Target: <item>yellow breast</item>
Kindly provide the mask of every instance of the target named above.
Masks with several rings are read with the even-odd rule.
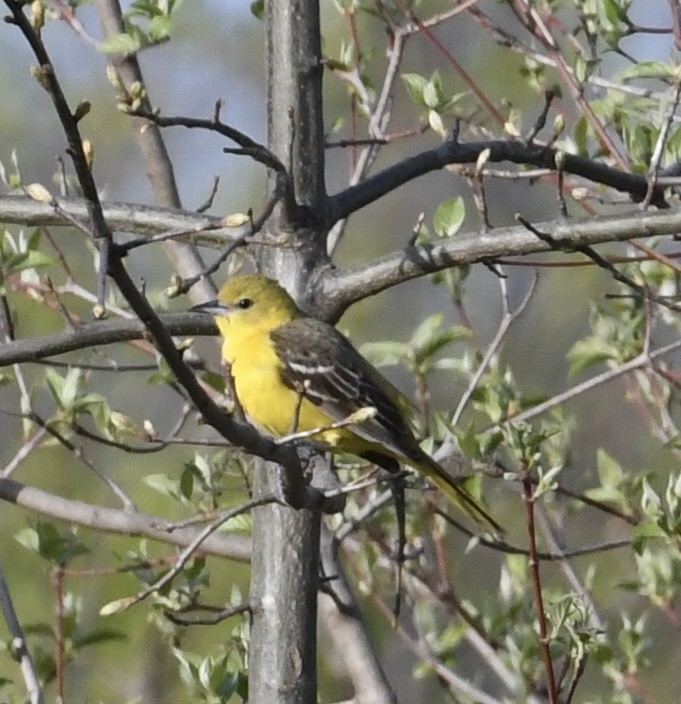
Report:
[[[333,421],[316,406],[304,398],[301,404],[299,394],[285,385],[282,380],[279,372],[281,364],[269,339],[269,335],[256,333],[238,341],[233,340],[225,344],[224,357],[230,362],[237,395],[242,408],[250,421],[271,435],[279,437],[298,431],[304,431],[327,426]],[[330,443],[335,445],[332,430],[327,437],[321,438]]]

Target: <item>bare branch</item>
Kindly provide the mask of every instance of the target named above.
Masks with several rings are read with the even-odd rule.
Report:
[[[504,257],[549,251],[553,248],[546,242],[542,242],[523,226],[499,228],[484,234],[460,236],[433,244],[411,247],[374,259],[371,263],[327,274],[321,281],[322,292],[316,298],[324,304],[324,316],[328,319],[337,319],[347,307],[356,301],[417,277],[449,268]],[[681,229],[681,213],[671,212],[644,213],[638,211],[614,217],[594,218],[568,221],[556,220],[537,224],[536,228],[550,233],[553,240],[560,245],[592,245],[605,242],[630,240],[634,238],[677,234]]]
[[[355,691],[354,701],[358,704],[395,704],[397,697],[390,687],[387,678],[369,638],[365,622],[337,555],[337,542],[328,529],[323,528],[321,535],[321,556],[323,576],[329,580],[322,586],[319,598],[319,611],[329,637],[334,643],[336,654],[342,661],[347,675],[352,681]]]
[[[0,564],[0,604],[11,638],[11,646],[15,659],[19,662],[20,666],[31,704],[44,704],[45,700],[35,666],[28,650],[24,633],[14,608],[9,587],[4,575],[4,571]]]
[[[555,171],[556,148],[507,140],[488,140],[463,144],[453,139],[435,148],[408,158],[329,198],[328,221],[329,226],[377,200],[418,177],[452,164],[475,164],[481,152],[489,150],[488,163],[508,162],[530,165]],[[629,194],[636,202],[645,199],[649,184],[646,176],[621,171],[594,160],[571,154],[565,154],[563,172],[573,174]],[[662,188],[657,187],[652,194],[651,203],[662,208],[668,208]]]
[[[170,531],[165,528],[171,524],[164,519],[138,510],[120,510],[68,499],[10,479],[0,479],[0,499],[43,515],[69,523],[105,532],[133,536],[144,536],[163,543],[185,547],[195,540],[200,531],[192,527],[185,527]],[[205,552],[243,562],[250,560],[251,551],[249,539],[242,536],[220,533],[212,535],[202,543],[202,548]]]
[[[229,241],[238,238],[250,230],[250,226],[234,227],[225,227],[221,225],[223,218],[174,209],[130,203],[102,203],[104,216],[112,230],[150,236],[178,232],[186,239],[206,246],[223,248]],[[0,222],[28,226],[65,225],[64,221],[51,205],[23,196],[0,196]],[[59,197],[60,210],[81,221],[87,218],[87,202],[80,199],[67,199]],[[214,230],[216,224],[220,226]]]
[[[57,333],[40,337],[10,342],[0,346],[0,367],[22,362],[35,362],[51,356],[95,346],[149,338],[144,323],[134,318],[124,320],[105,320],[86,324]],[[164,314],[160,319],[170,335],[217,335],[217,329],[212,320],[206,316],[193,313]]]

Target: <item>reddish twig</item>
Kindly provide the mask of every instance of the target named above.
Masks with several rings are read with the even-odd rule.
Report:
[[[526,464],[522,464],[521,471],[523,490],[523,496],[526,506],[529,543],[529,566],[532,578],[540,635],[540,646],[547,676],[547,690],[549,704],[558,704],[557,692],[549,639],[546,615],[543,600],[537,552],[534,507],[535,498],[533,492],[530,471]]]

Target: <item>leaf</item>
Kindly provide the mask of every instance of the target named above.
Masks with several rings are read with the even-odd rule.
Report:
[[[643,511],[648,515],[652,517],[656,517],[660,514],[662,502],[660,497],[645,477],[642,482],[642,487],[641,506]]]
[[[224,226],[229,228],[234,227],[240,227],[250,222],[251,218],[248,214],[244,213],[237,212],[226,216],[224,219]]]
[[[581,116],[577,121],[573,130],[573,137],[578,155],[584,157],[589,157],[588,143],[589,129],[589,124],[585,117]]]
[[[190,467],[186,467],[182,474],[180,478],[180,491],[183,497],[187,499],[191,499],[193,493],[194,481],[194,473]]]
[[[202,381],[210,387],[223,394],[226,392],[226,380],[224,376],[215,372],[209,371],[205,371],[201,376]]]
[[[409,347],[405,343],[390,341],[364,343],[361,347],[361,353],[375,366],[381,367],[397,365],[402,363],[407,359]]]
[[[167,475],[162,473],[145,475],[142,479],[143,483],[163,495],[176,499],[178,498],[178,482]]]
[[[588,368],[597,364],[613,359],[614,352],[611,344],[600,338],[595,336],[590,337],[577,341],[569,351],[567,356],[571,363],[570,370],[570,375],[574,377]]]
[[[416,350],[415,360],[417,367],[427,362],[433,362],[433,357],[442,350],[448,346],[463,339],[467,339],[470,335],[470,331],[460,326],[454,326],[454,327],[441,331],[435,333],[422,345]]]
[[[80,370],[74,367],[69,369],[66,376],[61,396],[61,401],[65,408],[72,408],[79,388],[81,376]]]
[[[666,537],[664,531],[656,524],[651,522],[648,522],[637,525],[634,529],[632,535],[632,546],[637,554],[641,554],[646,543],[651,540]]]
[[[137,597],[125,597],[110,602],[102,606],[99,611],[99,616],[109,616],[117,614],[125,610],[134,603]]]
[[[409,347],[417,349],[424,346],[437,331],[441,326],[444,320],[444,315],[441,313],[435,313],[425,318],[418,326],[412,335],[409,342]]]
[[[32,551],[37,553],[39,550],[39,541],[37,531],[32,528],[25,528],[15,534],[15,539],[23,546]]]
[[[43,521],[37,521],[35,528],[27,529],[21,531],[15,535],[15,539],[21,544],[50,562],[64,566],[72,558],[78,555],[89,553],[88,548],[76,538],[74,534],[68,530],[61,534],[53,524]]]
[[[153,41],[158,42],[167,38],[172,27],[173,19],[169,16],[164,16],[160,15],[153,18],[150,23],[149,30],[149,34]]]
[[[426,107],[431,108],[429,109],[434,110],[438,107],[440,100],[436,84],[431,80],[425,83],[423,91],[423,101]]]
[[[459,232],[463,224],[466,213],[464,201],[460,196],[453,199],[442,202],[438,207],[433,218],[433,226],[436,233],[441,237],[453,237]]]
[[[428,121],[429,125],[433,131],[443,139],[447,137],[447,131],[445,127],[440,114],[436,110],[432,109],[428,111]]]
[[[49,391],[53,399],[58,406],[62,407],[61,397],[65,381],[63,377],[55,370],[51,368],[47,368],[45,371],[45,380]]]
[[[252,528],[253,526],[251,513],[244,513],[233,517],[224,523],[220,528],[220,532],[229,533],[233,533],[237,532],[249,535],[252,533]]]
[[[98,44],[98,50],[104,53],[111,54],[132,54],[142,49],[143,43],[139,35],[133,36],[128,33],[119,33]]]
[[[32,199],[38,202],[45,203],[52,203],[54,199],[51,193],[41,184],[36,182],[26,185],[25,188],[26,194]]]
[[[34,250],[30,250],[13,256],[8,259],[6,266],[6,273],[17,273],[29,269],[33,269],[51,266],[55,264],[56,259],[48,254]]]
[[[601,12],[601,16],[605,16],[614,27],[622,23],[630,24],[628,18],[626,10],[615,0],[602,0],[598,3],[598,7]]]
[[[74,648],[80,648],[101,643],[105,643],[109,642],[127,640],[127,636],[122,632],[110,629],[98,629],[87,634],[73,639]]]
[[[620,80],[627,81],[634,78],[666,79],[670,80],[674,79],[675,73],[675,67],[671,64],[652,62],[641,62],[627,69],[620,74]]]
[[[428,82],[426,78],[418,74],[413,73],[401,74],[409,95],[413,101],[421,105],[425,105],[424,92],[426,86]]]
[[[255,0],[250,3],[250,11],[253,16],[259,20],[262,20],[264,15],[264,0]]]
[[[600,481],[603,487],[612,488],[616,489],[620,487],[624,478],[624,472],[619,464],[606,450],[599,448],[597,452],[597,468]]]
[[[534,497],[537,498],[547,492],[554,490],[558,484],[554,480],[563,468],[563,465],[558,465],[551,468],[540,476],[539,482],[536,487],[534,493]]]

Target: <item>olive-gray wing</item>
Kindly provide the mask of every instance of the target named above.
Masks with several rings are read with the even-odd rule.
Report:
[[[282,363],[280,371],[283,382],[319,407],[335,421],[342,420],[363,407],[375,407],[377,412],[374,417],[353,427],[353,431],[365,440],[376,443],[397,454],[409,456],[417,443],[393,396],[398,393],[343,335],[327,323],[311,318],[298,318],[274,330],[271,335],[275,350]]]

